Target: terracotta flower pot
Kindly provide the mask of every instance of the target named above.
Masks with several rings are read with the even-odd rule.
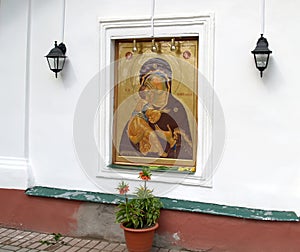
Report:
[[[141,229],[137,229],[127,228],[123,226],[123,224],[120,225],[124,232],[127,248],[129,252],[150,252],[152,248],[152,245],[155,232],[155,231],[159,226],[157,222],[153,227]]]

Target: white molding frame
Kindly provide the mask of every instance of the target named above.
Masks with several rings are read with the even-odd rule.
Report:
[[[29,181],[28,171],[29,167],[29,163],[28,159],[23,158],[11,157],[6,157],[0,156],[0,186],[1,188],[26,189],[28,185]]]
[[[136,171],[124,170],[118,170],[106,167],[111,164],[112,156],[112,142],[110,138],[112,130],[113,106],[113,95],[111,95],[114,84],[113,76],[114,48],[114,40],[119,39],[146,38],[150,38],[152,34],[151,27],[151,17],[146,18],[124,19],[99,19],[100,28],[100,77],[99,81],[101,86],[100,96],[100,100],[103,104],[101,109],[105,111],[98,119],[99,135],[101,139],[98,144],[100,154],[103,158],[99,163],[98,178],[108,178],[136,180]],[[180,37],[189,36],[198,37],[199,41],[199,56],[198,60],[199,70],[202,76],[199,76],[199,83],[205,79],[213,87],[214,67],[214,14],[210,13],[205,15],[183,16],[174,17],[164,16],[154,18],[154,37]],[[212,174],[212,163],[208,161],[208,157],[212,154],[213,100],[213,92],[210,91],[203,94],[198,94],[202,100],[202,104],[205,103],[205,109],[198,101],[198,118],[203,122],[198,124],[197,170],[195,174],[184,175],[180,173],[153,173],[153,180],[163,183],[177,184],[212,187],[211,172]]]

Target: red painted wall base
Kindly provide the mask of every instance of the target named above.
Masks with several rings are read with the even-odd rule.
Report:
[[[251,252],[262,251],[271,252],[280,252],[285,251],[296,252],[300,251],[300,223],[296,222],[282,222],[258,221],[204,214],[183,212],[179,211],[163,210],[160,219],[160,226],[157,232],[157,241],[169,246],[176,246],[196,250],[223,251]],[[84,202],[47,198],[32,197],[25,195],[23,190],[14,190],[0,189],[0,225],[22,229],[46,232],[59,232],[66,235],[73,235],[78,229],[76,216],[79,208]]]
[[[292,252],[300,251],[300,222],[285,222],[263,221],[249,220],[237,218],[195,213],[191,213],[175,211],[168,211],[166,210],[161,212],[159,234],[166,238],[175,245],[186,248],[195,249],[202,249],[217,252],[215,251],[260,252]]]
[[[50,232],[52,233],[56,231],[65,234],[71,234],[77,227],[77,221],[73,217],[79,207],[81,202],[47,198],[32,197],[25,195],[25,192],[21,190],[16,190],[0,189],[0,225],[8,227],[12,227],[27,230],[32,230],[44,232]]]

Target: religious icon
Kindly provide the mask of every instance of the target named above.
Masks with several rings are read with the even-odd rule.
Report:
[[[184,74],[175,76],[174,71],[182,71],[178,62],[177,58],[182,57],[182,54],[166,50],[167,53],[174,53],[173,57],[163,57],[163,53],[160,54],[148,53],[147,48],[147,42],[143,42],[144,55],[137,55],[129,58],[126,49],[126,43],[121,43],[117,47],[117,52],[120,56],[124,55],[125,61],[120,60],[116,69],[116,74],[118,82],[115,88],[114,125],[114,152],[113,163],[117,164],[134,166],[141,165],[164,167],[192,167],[195,171],[197,140],[197,76],[195,68],[197,65],[197,41],[188,41],[185,45],[189,45],[189,50],[193,51],[195,55],[191,60],[195,64],[185,74],[193,74],[186,79],[193,82],[186,85],[183,82]],[[163,51],[165,42],[161,41],[160,50]],[[165,48],[170,48],[166,44]]]

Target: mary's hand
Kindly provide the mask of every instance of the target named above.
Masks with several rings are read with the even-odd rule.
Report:
[[[155,129],[158,136],[164,139],[166,139],[166,140],[170,145],[172,147],[176,144],[176,140],[173,138],[173,134],[172,130],[169,125],[168,123],[167,126],[168,130],[166,131],[162,130],[156,123],[155,125]]]

